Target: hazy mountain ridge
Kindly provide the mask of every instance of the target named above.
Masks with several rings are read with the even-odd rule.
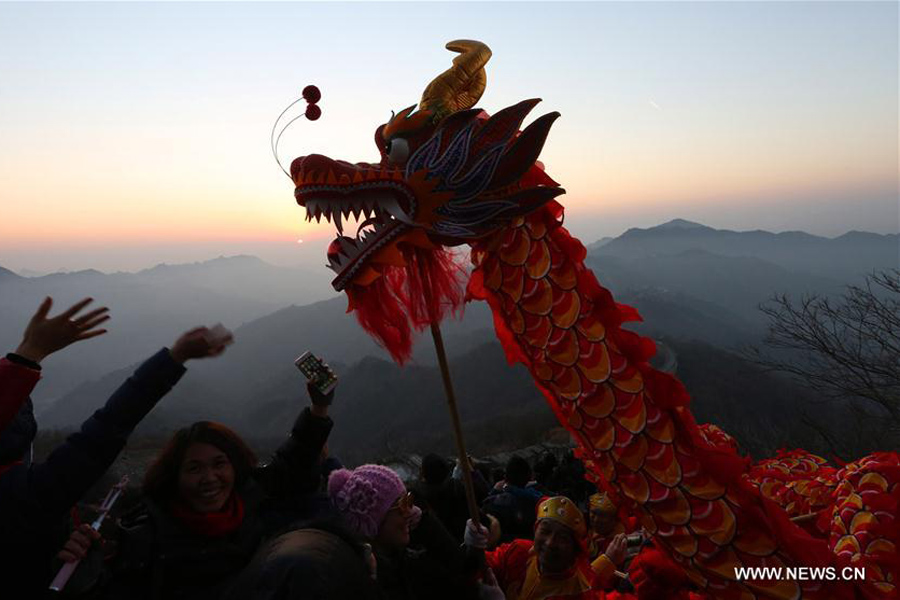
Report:
[[[151,422],[164,428],[187,414],[201,415],[207,406],[225,418],[241,419],[249,397],[297,378],[291,361],[307,348],[333,363],[354,366],[369,355],[388,361],[388,357],[346,312],[346,299],[341,297],[299,306],[272,306],[271,298],[294,293],[291,284],[304,288],[296,293],[331,295],[330,286],[323,282],[290,277],[296,274],[246,255],[183,265],[160,265],[135,273],[104,274],[96,271],[35,277],[43,284],[32,289],[18,280],[0,282],[0,340],[12,347],[26,320],[44,293],[58,296],[58,307],[90,293],[114,309],[109,334],[50,360],[36,395],[39,403],[64,394],[54,406],[41,413],[42,424],[55,427],[74,425],[90,414],[127,375],[130,369],[189,326],[221,321],[234,329],[238,342],[221,359],[193,363],[189,373]],[[615,240],[593,245],[586,262],[618,301],[635,306],[646,320],[629,326],[648,336],[698,341],[728,349],[759,340],[766,324],[756,307],[778,291],[797,295],[838,291],[845,281],[778,265],[758,256],[732,256],[716,254],[699,242],[668,253],[621,255],[606,250],[637,231],[649,241],[676,234],[702,241],[723,232],[690,221],[676,220],[648,230],[630,230]],[[494,339],[492,318],[484,302],[467,306],[464,319],[443,324],[448,352],[454,360]],[[415,344],[412,371],[434,364],[434,349],[426,334]],[[893,237],[850,231],[842,242],[854,248],[856,239],[883,241]],[[857,262],[860,275],[872,270],[862,255]],[[825,240],[816,236],[789,234],[795,239]],[[9,305],[20,306],[17,318],[10,317]],[[325,268],[317,277],[327,280],[329,273]]]
[[[12,349],[16,347],[27,321],[45,296],[52,296],[55,301],[53,314],[85,296],[95,298],[95,306],[106,305],[112,310],[108,333],[73,350],[57,354],[48,359],[43,380],[34,395],[38,405],[70,390],[77,384],[139,361],[150,348],[171,344],[177,335],[192,326],[221,322],[233,328],[268,314],[292,302],[308,303],[334,294],[320,274],[312,275],[306,270],[275,267],[253,257],[234,257],[184,265],[162,265],[136,273],[104,273],[94,270],[51,274],[33,278],[0,276],[0,347]]]
[[[660,255],[675,255],[687,250],[698,249],[726,257],[755,257],[792,271],[803,271],[816,275],[835,279],[841,282],[857,281],[873,269],[896,268],[900,257],[900,234],[878,234],[852,231],[836,238],[827,238],[797,231],[774,233],[760,230],[740,232],[716,229],[682,220],[675,220],[652,228],[632,228],[613,240],[595,249],[592,254],[634,259]]]

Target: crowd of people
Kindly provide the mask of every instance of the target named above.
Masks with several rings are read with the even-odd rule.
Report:
[[[305,386],[309,404],[299,412],[286,441],[264,463],[238,434],[222,424],[201,420],[175,432],[145,471],[137,500],[104,526],[72,523],[71,510],[110,468],[137,425],[185,374],[188,362],[218,357],[233,340],[229,335],[202,327],[190,330],[146,360],[81,427],[39,463],[31,460],[30,449],[37,430],[30,395],[40,378],[42,360],[68,346],[103,334],[108,309],[87,310],[89,298],[52,317],[52,299],[46,298],[26,327],[20,346],[0,361],[0,527],[3,598],[74,598],[271,600],[342,598],[392,600],[480,598],[490,600],[589,599],[635,597],[642,599],[693,597],[683,573],[646,538],[637,522],[608,493],[585,482],[583,465],[570,453],[561,458],[548,452],[533,464],[515,455],[502,468],[488,469],[474,460],[462,465],[433,453],[423,458],[418,481],[406,483],[386,465],[369,464],[348,470],[327,453],[327,439],[334,424],[328,413],[336,392],[322,393],[314,381]],[[470,470],[479,515],[471,515],[462,469]],[[59,586],[54,576],[62,569],[72,572]]]

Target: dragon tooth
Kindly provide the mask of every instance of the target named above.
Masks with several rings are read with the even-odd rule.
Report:
[[[363,177],[362,173],[358,170],[354,172],[352,183],[355,184],[359,183],[363,181]]]
[[[368,170],[367,173],[366,177],[366,181],[369,181],[374,180],[378,178],[378,174],[373,170]]]
[[[337,183],[337,179],[331,169],[329,169],[327,173],[327,175],[325,183],[328,185],[333,185]]]
[[[315,173],[314,171],[310,171],[305,174],[304,181],[304,183],[309,184],[313,183],[313,182],[315,178]]]

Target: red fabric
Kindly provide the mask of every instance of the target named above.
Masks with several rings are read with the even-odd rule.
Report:
[[[174,503],[171,507],[171,514],[190,530],[198,535],[215,538],[227,536],[236,530],[241,524],[244,518],[244,503],[238,494],[233,493],[221,511],[206,513],[198,513],[178,502]]]
[[[4,430],[16,416],[22,405],[27,399],[40,378],[40,372],[22,365],[14,363],[3,357],[0,361],[0,433]]]
[[[452,253],[444,248],[425,249],[407,244],[401,251],[407,264],[402,267],[384,266],[380,277],[368,285],[352,285],[346,289],[349,299],[348,312],[354,312],[360,325],[386,349],[398,364],[406,363],[412,351],[412,331],[420,331],[434,323],[439,323],[449,314],[458,312],[463,302],[463,270],[456,262]]]

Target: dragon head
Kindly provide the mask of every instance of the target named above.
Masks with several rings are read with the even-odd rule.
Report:
[[[457,53],[452,66],[428,85],[419,103],[401,111],[375,130],[375,141],[381,156],[380,163],[352,163],[315,154],[295,158],[290,169],[298,204],[306,208],[307,220],[324,218],[336,225],[338,235],[328,249],[329,266],[337,275],[332,284],[338,292],[353,286],[367,286],[384,275],[388,267],[409,267],[409,248],[435,250],[440,246],[455,246],[481,238],[499,229],[514,218],[528,214],[565,191],[545,173],[537,160],[550,128],[559,113],[545,114],[522,131],[518,128],[539,99],[526,100],[490,116],[474,107],[486,87],[485,66],[491,55],[490,49],[480,41],[456,40],[445,47]],[[352,216],[360,221],[355,236],[344,235],[344,222]]]

